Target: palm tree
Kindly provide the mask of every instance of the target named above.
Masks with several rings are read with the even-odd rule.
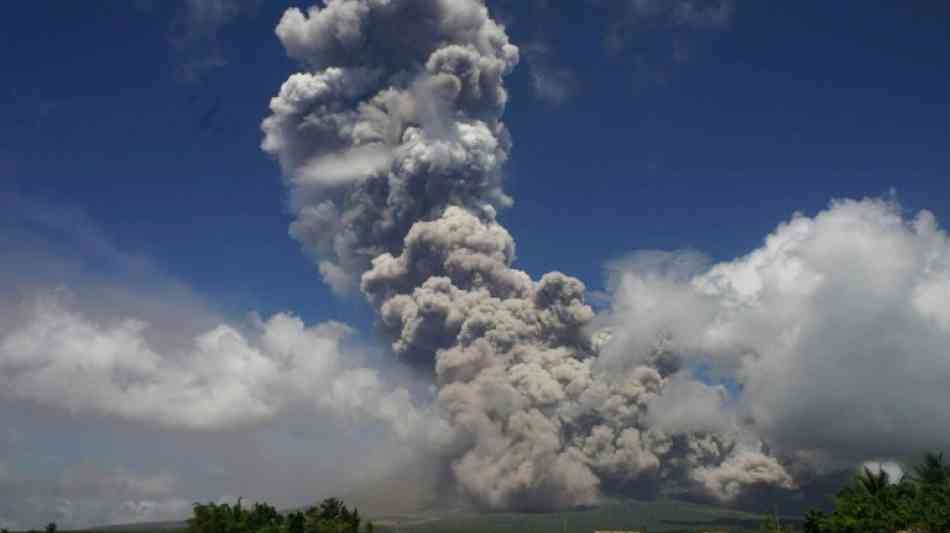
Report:
[[[919,482],[925,484],[941,484],[950,479],[950,466],[944,464],[943,459],[943,453],[932,453],[926,453],[923,462],[914,468],[915,474],[914,479]]]
[[[869,467],[864,467],[863,475],[857,476],[857,483],[858,487],[871,496],[876,496],[882,493],[890,483],[889,474],[881,467],[876,475]]]

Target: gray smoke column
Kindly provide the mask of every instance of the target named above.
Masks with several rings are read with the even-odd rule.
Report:
[[[654,358],[609,374],[597,368],[597,347],[608,335],[588,336],[594,313],[584,301],[585,287],[579,280],[554,271],[536,281],[512,267],[516,243],[495,220],[496,209],[512,204],[502,189],[502,168],[511,148],[509,133],[500,119],[508,98],[502,82],[518,62],[518,50],[479,0],[330,0],[323,6],[287,10],[275,31],[290,55],[307,69],[291,76],[271,102],[271,114],[263,123],[263,149],[277,158],[287,178],[294,220],[289,231],[317,261],[324,280],[341,293],[358,287],[378,312],[395,352],[405,361],[431,369],[438,389],[436,406],[455,431],[450,451],[451,470],[463,495],[489,508],[547,509],[594,502],[602,491],[634,486],[666,491],[694,491],[729,500],[747,486],[769,484],[790,487],[793,482],[778,461],[762,453],[762,445],[725,416],[700,424],[658,418],[649,405],[662,405],[666,385],[682,401],[723,402],[723,391],[697,383],[676,386],[676,367],[659,350]]]
[[[277,157],[288,179],[295,218],[290,234],[318,259],[323,278],[338,291],[351,289],[376,255],[400,252],[403,239],[415,221],[439,217],[448,205],[458,205],[480,212],[490,205],[510,205],[510,200],[501,190],[501,167],[509,155],[509,134],[499,119],[508,97],[501,80],[518,62],[518,51],[478,1],[331,0],[324,8],[313,7],[306,13],[290,8],[275,30],[290,56],[308,67],[309,72],[291,75],[271,104],[272,115],[263,122],[263,149]]]

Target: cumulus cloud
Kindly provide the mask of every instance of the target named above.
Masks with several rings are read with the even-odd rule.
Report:
[[[230,325],[220,325],[191,339],[191,348],[181,353],[162,353],[153,348],[143,334],[150,324],[128,317],[102,323],[86,318],[62,291],[38,295],[22,304],[22,308],[0,337],[0,381],[4,396],[31,400],[79,413],[100,412],[163,425],[196,428],[219,428],[258,422],[272,418],[295,402],[305,401],[335,378],[341,363],[340,339],[347,331],[343,325],[330,323],[307,328],[299,318],[280,313],[257,325],[250,339]]]
[[[343,340],[352,330],[343,324],[330,322],[309,326],[291,313],[278,313],[263,320],[255,315],[246,321],[228,321],[183,286],[162,276],[146,259],[121,252],[80,210],[59,207],[11,194],[1,196],[5,208],[0,233],[5,245],[0,257],[4,302],[0,309],[0,397],[23,399],[77,413],[102,413],[165,426],[198,429],[217,429],[264,422],[297,407],[316,412],[337,406],[330,394],[334,381],[361,369],[366,357],[357,347],[343,348]],[[363,391],[377,395],[396,394],[380,379],[363,382]],[[379,413],[380,417],[395,421],[393,413]],[[412,403],[405,398],[400,405],[412,409]],[[99,275],[102,271],[111,274],[107,280]]]
[[[194,501],[240,496],[262,497],[283,505],[298,505],[327,494],[319,481],[333,478],[336,491],[391,473],[419,452],[449,441],[452,434],[431,408],[414,380],[376,367],[371,347],[352,338],[350,328],[334,321],[310,325],[289,312],[233,320],[181,283],[166,276],[150,259],[118,249],[104,231],[79,209],[3,192],[0,196],[0,401],[0,458],[0,517],[9,527],[40,527],[51,519],[66,527],[183,518]],[[347,469],[321,459],[323,453],[346,461]],[[93,455],[101,467],[91,474],[84,463]]]
[[[653,346],[659,345],[686,365],[709,365],[719,378],[739,384],[733,408],[747,430],[763,438],[780,458],[809,457],[817,464],[851,465],[856,461],[879,461],[881,457],[908,458],[921,450],[945,448],[950,443],[942,428],[950,422],[938,408],[946,398],[945,376],[950,375],[946,349],[950,335],[945,294],[950,286],[950,241],[928,210],[908,216],[893,199],[838,200],[813,217],[798,214],[777,227],[759,248],[741,258],[708,266],[688,275],[668,275],[659,269],[628,264],[615,271],[613,307],[609,321],[616,333],[604,349],[599,364],[617,370],[652,358]],[[670,254],[670,262],[683,256]]]

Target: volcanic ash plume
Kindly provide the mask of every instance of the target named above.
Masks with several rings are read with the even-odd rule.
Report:
[[[462,492],[478,504],[494,508],[542,509],[590,503],[603,491],[626,487],[700,491],[728,500],[749,484],[791,485],[791,479],[779,463],[761,452],[761,444],[726,421],[701,431],[669,429],[648,417],[648,404],[657,400],[677,369],[657,352],[657,357],[609,375],[597,370],[596,343],[585,333],[595,315],[584,302],[585,287],[579,280],[554,271],[536,281],[511,266],[516,251],[512,236],[495,221],[495,210],[512,203],[501,188],[501,169],[512,145],[501,117],[508,97],[501,81],[518,62],[518,50],[479,0],[330,0],[323,6],[287,10],[275,31],[290,55],[307,69],[291,76],[270,103],[272,113],[263,123],[263,149],[277,158],[287,178],[294,220],[289,231],[317,261],[324,280],[341,293],[358,287],[378,312],[395,352],[408,363],[430,369],[438,388],[437,407],[455,432],[450,468]],[[722,390],[695,383],[686,393],[722,401]]]

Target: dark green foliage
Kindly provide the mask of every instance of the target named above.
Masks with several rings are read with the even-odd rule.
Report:
[[[856,489],[864,492],[871,497],[876,496],[884,492],[891,483],[887,472],[882,469],[876,474],[865,466],[863,474],[856,478]]]
[[[929,453],[925,455],[924,462],[916,466],[914,479],[920,483],[938,485],[947,482],[950,478],[950,466],[943,464],[943,452],[939,453]]]
[[[302,512],[288,514],[287,521],[287,533],[305,533],[305,518]]]
[[[875,474],[867,469],[850,484],[840,491],[835,500],[835,508],[832,514],[812,511],[806,514],[804,528],[806,533],[889,533],[901,530],[910,530],[924,532],[941,532],[950,531],[950,469],[942,463],[942,454],[927,454],[923,463],[914,468],[915,476],[891,483],[885,472]]]
[[[56,533],[57,529],[57,524],[56,526],[55,522],[51,522],[46,526],[45,531],[47,533]]]
[[[194,505],[194,516],[188,522],[188,533],[360,533],[360,518],[357,509],[349,510],[340,499],[330,498],[313,507],[283,515],[270,505],[259,503],[248,509],[242,506],[240,499],[235,505],[209,503]],[[372,526],[367,524],[367,533],[372,533]]]

